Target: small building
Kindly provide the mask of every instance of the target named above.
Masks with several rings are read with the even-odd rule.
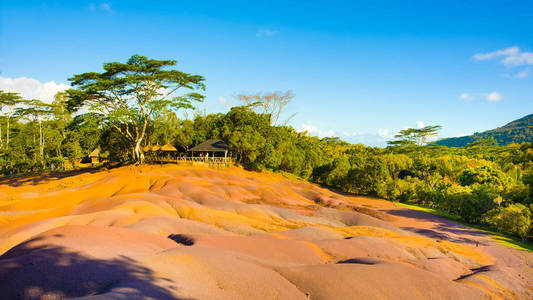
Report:
[[[161,146],[160,151],[167,152],[177,152],[177,150],[174,146],[169,143],[168,143],[163,146]]]
[[[165,157],[168,159],[170,159],[172,157],[174,157],[174,159],[177,155],[177,151],[178,151],[174,146],[169,143],[166,144],[160,147],[159,152],[161,157]]]
[[[94,149],[88,156],[90,158],[90,162],[93,164],[99,163],[99,159],[100,149],[98,148]]]
[[[227,158],[229,146],[222,140],[218,139],[212,139],[204,142],[192,148],[188,151],[190,157],[198,157],[202,156],[215,157],[222,157]]]

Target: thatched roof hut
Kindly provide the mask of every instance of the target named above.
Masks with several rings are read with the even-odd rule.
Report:
[[[91,163],[99,163],[99,159],[100,149],[98,148],[94,149],[88,156],[90,159]]]
[[[161,151],[166,151],[173,152],[177,151],[177,150],[174,146],[169,143],[167,143],[167,144],[161,147],[160,150]]]
[[[99,157],[100,149],[98,148],[94,149],[88,156],[89,157]]]

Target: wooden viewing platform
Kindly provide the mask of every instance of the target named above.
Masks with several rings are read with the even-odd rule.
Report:
[[[143,150],[149,153],[146,160],[157,163],[173,163],[196,166],[197,165],[206,166],[214,168],[226,168],[232,165],[234,161],[231,157],[228,156],[228,145],[223,140],[217,139],[210,139],[186,151],[188,156],[185,156],[185,152],[183,152],[176,157],[178,151],[175,147],[168,143],[163,146],[146,146]]]
[[[233,163],[233,159],[229,157],[182,157],[172,158],[158,157],[160,158],[151,159],[149,160],[153,162],[170,163],[176,163],[181,165],[202,166],[206,166],[214,168],[225,168],[230,167]]]

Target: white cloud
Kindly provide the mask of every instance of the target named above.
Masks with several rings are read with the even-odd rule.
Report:
[[[528,65],[533,65],[533,52],[522,52],[519,47],[515,46],[509,48],[497,50],[492,52],[475,54],[473,57],[476,60],[482,61],[496,59],[496,58],[501,59],[500,62],[507,66]]]
[[[393,134],[389,130],[385,129],[380,129],[374,133],[366,133],[351,131],[344,131],[342,134],[342,139],[354,144],[364,144],[368,146],[372,146],[385,147],[386,145],[386,141],[393,139]]]
[[[322,133],[324,134],[321,135],[329,137],[333,137],[335,136],[335,132],[332,130],[328,130]]]
[[[464,92],[466,93],[462,93],[459,98],[463,100],[472,100],[472,96],[468,93]]]
[[[529,76],[529,69],[525,69],[525,70],[519,72],[514,76],[517,78],[525,78]]]
[[[497,92],[485,93],[471,93],[465,92],[460,94],[459,99],[464,100],[470,101],[479,100],[486,100],[490,102],[495,102],[499,101],[503,98],[502,97],[501,93]]]
[[[318,128],[310,122],[308,122],[296,128],[297,133],[298,132],[307,132],[312,136],[317,136],[320,138],[327,137],[331,137],[335,136],[335,132],[332,130],[322,130]]]
[[[57,83],[53,81],[42,83],[36,79],[30,78],[25,77],[13,78],[4,77],[0,76],[0,90],[19,93],[23,98],[28,99],[37,99],[50,104],[53,100],[56,93],[70,88],[70,86],[66,84],[62,83]]]
[[[361,134],[358,133],[356,132],[350,132],[344,131],[342,134],[342,136],[348,138],[353,137],[355,137]]]
[[[260,29],[256,32],[256,36],[259,37],[269,37],[277,35],[279,33],[278,31],[267,28],[262,28],[264,29]]]
[[[417,126],[420,130],[420,128],[424,128],[425,126],[424,122],[422,121],[417,121]]]
[[[378,129],[378,136],[382,138],[383,139],[389,139],[393,137],[392,133],[388,130],[386,129],[380,129],[382,128]]]
[[[112,7],[111,9],[111,4],[109,3],[101,3],[100,6],[101,9],[109,12],[113,12]]]
[[[104,2],[97,5],[91,2],[89,5],[89,10],[94,12],[95,11],[97,10],[106,11],[110,13],[114,13],[114,11],[111,6],[111,3],[105,2]]]
[[[502,95],[500,93],[496,92],[491,92],[489,95],[488,93],[487,100],[491,102],[496,102],[501,100],[502,99]]]
[[[228,101],[227,98],[226,98],[222,96],[221,95],[218,99],[219,103],[223,105],[226,105]]]

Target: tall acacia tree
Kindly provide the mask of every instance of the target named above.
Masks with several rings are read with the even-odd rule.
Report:
[[[9,148],[10,130],[10,120],[14,113],[14,109],[17,104],[21,103],[22,99],[19,94],[15,93],[5,92],[0,90],[0,113],[4,113],[4,107],[8,110],[5,112],[6,122],[6,139],[5,148],[7,149]],[[0,148],[4,146],[2,138],[2,134],[0,130]],[[1,124],[0,127],[1,129]]]
[[[50,116],[51,112],[51,105],[36,99],[26,100],[21,101],[22,107],[17,108],[16,115],[19,117],[25,118],[29,120],[33,123],[37,123],[39,132],[39,153],[41,157],[44,157],[45,137],[43,130],[43,126],[42,121]],[[35,132],[33,138],[35,143]]]
[[[443,127],[439,125],[435,125],[433,126],[426,126],[422,128],[409,128],[399,131],[394,137],[398,139],[391,141],[386,142],[392,146],[421,146],[425,145],[430,138],[437,136],[437,132]]]
[[[270,114],[271,118],[271,125],[278,125],[278,121],[280,116],[286,105],[290,103],[295,96],[295,95],[291,90],[284,92],[276,92],[249,94],[242,93],[235,96],[236,99],[244,103],[245,107],[258,113],[265,114]],[[294,117],[294,113],[285,121],[282,123],[285,125]]]
[[[113,128],[129,142],[134,160],[142,163],[144,157],[140,145],[145,137],[147,124],[155,112],[164,110],[193,109],[193,101],[202,102],[205,97],[196,91],[205,90],[204,77],[199,75],[193,75],[167,68],[177,64],[176,60],[157,60],[134,54],[126,63],[112,62],[103,64],[104,73],[92,72],[75,75],[69,79],[73,88],[66,91],[69,97],[68,104],[69,109],[76,110],[84,106],[88,106],[90,110],[104,114],[106,119]],[[191,92],[175,96],[176,92],[180,89],[186,89]]]

